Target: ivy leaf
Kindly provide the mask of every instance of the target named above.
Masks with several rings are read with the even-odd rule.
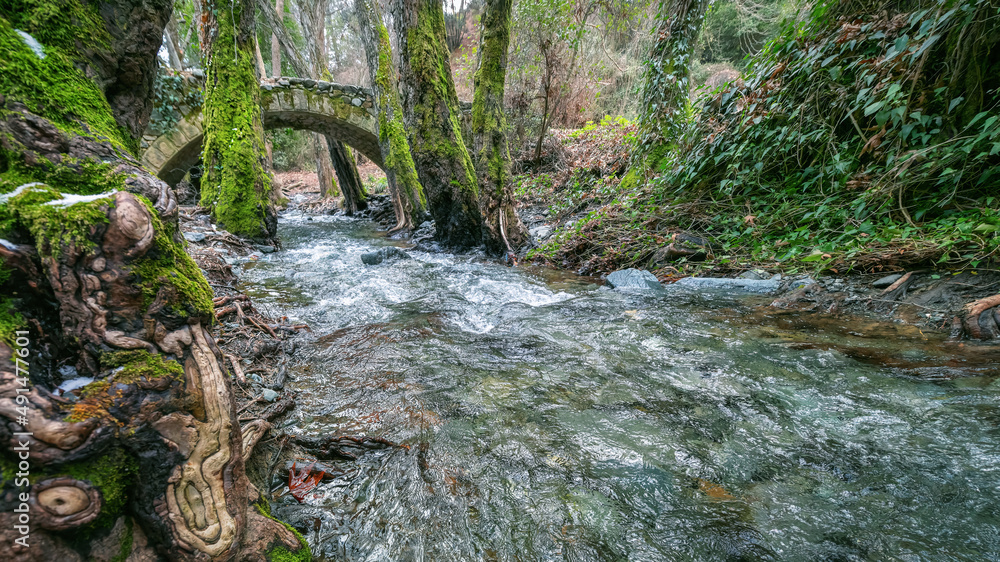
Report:
[[[869,116],[874,113],[880,110],[886,101],[882,100],[874,102],[866,107],[865,106],[864,112],[864,116]]]

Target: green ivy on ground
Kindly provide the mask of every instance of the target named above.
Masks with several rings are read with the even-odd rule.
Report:
[[[745,77],[699,100],[701,108],[659,170],[626,174],[615,200],[595,210],[537,253],[559,263],[597,271],[632,265],[655,268],[669,265],[651,260],[658,248],[669,243],[669,233],[681,230],[706,236],[713,241],[711,257],[703,267],[725,270],[764,265],[782,269],[847,270],[924,265],[973,266],[995,258],[1000,241],[1000,58],[995,57],[1000,13],[986,1],[963,0],[944,4],[926,1],[877,9],[859,2],[821,2],[805,22],[787,24],[782,34],[750,61]]]

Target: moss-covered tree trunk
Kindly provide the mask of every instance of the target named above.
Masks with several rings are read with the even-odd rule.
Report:
[[[669,148],[673,146],[688,115],[690,64],[700,29],[711,0],[661,0],[658,18],[646,71],[639,123],[640,135],[635,160],[648,167],[658,165]]]
[[[205,172],[202,177],[201,205],[212,209],[212,215],[221,226],[235,234],[256,239],[274,239],[277,223],[273,202],[272,181],[266,166],[266,151],[263,133],[259,85],[254,60],[255,19],[253,2],[249,0],[234,0],[232,4],[217,4],[209,0],[203,7],[203,33],[208,43],[202,51],[208,53],[207,78],[202,109],[204,133],[203,158]]]
[[[474,92],[471,124],[476,167],[479,176],[480,194],[479,200],[483,223],[483,241],[490,254],[511,253],[527,242],[527,232],[515,209],[510,170],[510,155],[507,137],[507,125],[504,110],[504,92],[511,24],[512,0],[486,0],[481,22],[481,35],[478,67],[474,77]]]
[[[308,552],[285,526],[259,515],[248,500],[256,494],[245,477],[240,435],[229,382],[208,329],[213,319],[211,290],[183,246],[177,223],[177,205],[169,186],[143,170],[134,151],[149,114],[155,57],[172,4],[168,1],[103,2],[26,0],[0,4],[0,335],[0,552],[16,561],[151,560],[265,560],[268,551],[308,559]],[[93,379],[77,397],[56,389],[76,376]]]
[[[368,196],[361,181],[357,168],[356,162],[349,148],[342,143],[334,141],[328,137],[331,159],[338,177],[338,181],[344,198],[344,209],[347,215],[351,216],[360,211],[367,209],[368,205],[367,200]]]
[[[392,199],[397,222],[393,231],[409,230],[424,221],[427,215],[427,202],[424,191],[417,174],[403,122],[403,113],[397,90],[398,77],[392,61],[392,53],[388,32],[373,0],[355,0],[355,8],[360,21],[361,38],[365,47],[379,127],[379,141],[390,195]]]
[[[482,223],[478,199],[478,184],[474,167],[461,133],[461,116],[449,61],[449,52],[446,45],[443,8],[441,0],[395,0],[393,7],[394,30],[398,39],[400,95],[407,130],[418,175],[427,195],[431,214],[435,220],[437,237],[445,245],[461,249],[480,244],[482,239]]]

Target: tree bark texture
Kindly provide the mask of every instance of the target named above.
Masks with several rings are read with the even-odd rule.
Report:
[[[347,215],[351,216],[360,211],[367,209],[368,205],[367,200],[368,195],[365,191],[351,150],[343,144],[328,137],[328,145],[330,149],[330,155],[337,175],[340,188],[344,198],[344,208]]]
[[[281,66],[281,45],[277,33],[272,33],[271,42],[271,76],[276,79],[282,77]],[[284,0],[276,0],[275,5],[275,12],[277,15],[277,22],[283,22],[284,6]]]
[[[171,14],[165,30],[167,41],[168,52],[170,59],[170,63],[173,68],[180,70],[184,70],[184,55],[183,50],[180,46],[180,37],[175,16]]]
[[[510,154],[507,136],[507,125],[504,110],[504,91],[511,23],[512,0],[486,0],[482,17],[478,67],[474,77],[474,92],[471,124],[475,161],[480,187],[479,203],[483,221],[483,241],[489,254],[512,253],[527,242],[527,232],[515,209],[510,170]]]
[[[308,561],[308,551],[284,525],[260,515],[247,501],[253,493],[244,473],[241,438],[228,377],[207,328],[213,320],[212,292],[185,248],[177,226],[178,209],[171,188],[142,169],[133,150],[149,115],[146,102],[123,103],[123,89],[107,94],[122,68],[133,65],[133,100],[151,98],[151,79],[171,2],[91,3],[77,0],[60,3],[58,11],[40,2],[0,6],[0,234],[0,437],[0,549],[11,561],[154,560],[262,560],[278,551]],[[76,375],[94,378],[74,402],[55,390],[61,382]],[[16,527],[22,505],[32,521],[26,549]]]
[[[361,37],[365,48],[379,125],[379,140],[390,196],[392,200],[397,221],[392,231],[409,230],[427,219],[427,201],[417,173],[403,121],[403,112],[397,89],[398,77],[392,61],[392,54],[388,31],[373,0],[355,0],[355,7],[359,18]]]
[[[461,116],[449,61],[449,53],[446,45],[443,8],[440,0],[395,0],[393,4],[393,20],[399,48],[399,91],[411,148],[419,179],[427,195],[430,211],[435,221],[438,240],[447,246],[462,249],[480,244],[482,240],[482,221],[479,208],[476,173],[461,133]]]
[[[645,77],[643,103],[639,121],[640,133],[639,156],[648,160],[650,165],[656,165],[663,157],[665,151],[679,134],[686,118],[689,99],[690,62],[705,14],[712,0],[683,0],[669,1],[663,0],[660,5],[658,17],[659,22],[655,31]]]
[[[202,19],[208,41],[208,73],[202,110],[204,122],[204,139],[203,157],[205,173],[202,178],[201,205],[212,209],[213,218],[231,233],[256,239],[274,239],[277,223],[273,200],[271,177],[265,167],[266,157],[260,102],[259,84],[254,64],[254,3],[250,0],[237,0],[231,5],[206,3]]]

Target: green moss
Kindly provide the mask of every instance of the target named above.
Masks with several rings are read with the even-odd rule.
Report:
[[[0,169],[7,168],[6,172],[0,174],[0,193],[7,193],[26,183],[37,182],[59,187],[59,192],[84,195],[91,195],[125,189],[125,175],[116,172],[113,165],[89,158],[82,160],[64,156],[58,165],[43,161],[29,167],[11,151],[6,151],[0,146],[0,161],[7,161],[7,166],[0,165]]]
[[[135,460],[119,447],[115,447],[104,455],[65,465],[45,476],[45,478],[62,475],[66,475],[79,480],[86,481],[96,488],[100,490],[104,503],[100,514],[96,520],[75,533],[86,536],[94,530],[110,527],[122,513],[128,498],[128,487],[135,477],[138,468]]]
[[[25,323],[24,319],[17,310],[18,300],[11,296],[5,295],[0,298],[0,341],[6,344],[12,349],[17,349],[15,344],[16,338],[16,331],[24,327]],[[0,264],[0,286],[3,286],[10,277],[11,271]]]
[[[265,219],[270,211],[272,186],[270,176],[264,168],[265,148],[261,118],[259,84],[256,73],[252,43],[237,40],[234,23],[240,21],[243,3],[237,2],[232,6],[216,11],[218,36],[214,39],[208,69],[208,78],[203,106],[204,124],[204,145],[203,158],[206,172],[202,179],[201,204],[212,209],[214,218],[225,228],[234,234],[256,238],[267,238],[271,236]]]
[[[167,377],[183,380],[184,374],[183,368],[177,361],[164,359],[162,355],[155,355],[146,350],[132,350],[105,353],[99,357],[102,369],[121,369],[114,373],[114,381],[125,384],[133,384],[143,378],[150,380]]]
[[[378,44],[378,67],[375,77],[379,125],[379,141],[382,148],[385,169],[390,171],[394,175],[397,194],[410,222],[414,224],[420,220],[427,210],[427,200],[422,186],[419,181],[405,128],[402,122],[402,108],[396,92],[396,88],[390,41],[388,32],[378,13],[373,10],[370,16],[375,27]]]
[[[115,446],[103,455],[55,467],[37,466],[33,463],[28,480],[32,484],[55,477],[66,476],[89,483],[100,491],[104,503],[99,516],[93,522],[72,532],[71,540],[84,540],[96,530],[110,528],[122,513],[128,498],[128,486],[134,479],[138,469],[136,461],[120,447]],[[3,480],[13,480],[17,469],[16,461],[5,455],[0,455],[0,470],[3,474]]]
[[[214,307],[212,303],[212,291],[194,260],[186,253],[181,245],[173,240],[173,227],[167,228],[161,220],[150,202],[142,196],[137,196],[147,207],[151,215],[155,236],[153,245],[143,257],[135,261],[128,269],[137,277],[137,284],[143,293],[145,306],[149,306],[164,287],[169,287],[177,292],[177,298],[171,298],[168,305],[172,313],[181,317],[195,316],[207,321],[214,319]]]
[[[37,8],[34,12],[22,13],[6,7],[1,12],[14,21],[0,18],[0,52],[5,53],[0,59],[0,92],[4,93],[8,102],[17,101],[24,103],[31,111],[45,116],[64,132],[105,138],[118,147],[134,154],[137,148],[136,142],[116,122],[102,91],[74,64],[80,60],[73,58],[76,52],[69,41],[81,28],[73,27],[74,13],[97,16],[92,7],[71,1],[47,4],[39,2],[15,2],[19,4],[32,4]],[[25,26],[45,48],[45,59],[38,57],[15,31],[15,25],[30,24]],[[104,29],[102,25],[87,25],[86,37],[81,44],[93,45]],[[59,13],[47,18],[50,8]],[[82,17],[84,23],[91,20]]]
[[[106,198],[64,206],[44,204],[62,198],[61,193],[47,186],[35,186],[8,200],[6,204],[0,205],[0,235],[20,226],[26,228],[34,238],[35,246],[40,255],[58,258],[64,249],[72,245],[84,250],[94,248],[94,243],[90,238],[96,225],[108,222],[108,209],[113,203],[112,198]]]
[[[289,551],[284,545],[280,545],[273,548],[267,552],[267,560],[270,562],[308,562],[312,560],[311,552],[308,543],[302,535],[298,531],[288,524],[273,517],[270,512],[270,508],[265,499],[255,505],[259,513],[266,517],[282,524],[297,537],[302,547],[294,552]]]
[[[132,550],[134,539],[133,524],[131,520],[126,519],[125,524],[125,528],[120,545],[119,553],[109,562],[126,562]]]

